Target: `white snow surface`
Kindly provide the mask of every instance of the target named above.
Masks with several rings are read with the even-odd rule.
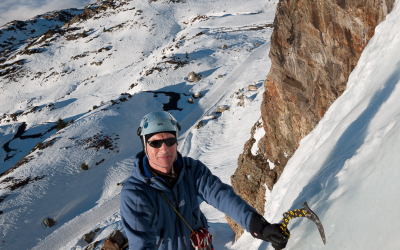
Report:
[[[117,228],[124,233],[119,214],[119,197],[122,183],[128,178],[132,168],[135,154],[142,148],[136,130],[143,115],[161,108],[172,99],[165,92],[179,93],[178,109],[169,110],[183,126],[178,140],[180,153],[202,160],[224,183],[230,184],[230,177],[237,168],[237,159],[250,135],[250,130],[260,117],[263,83],[270,68],[269,50],[272,28],[251,29],[273,23],[277,1],[222,1],[188,0],[184,3],[154,2],[137,0],[127,2],[116,10],[109,9],[92,19],[72,25],[80,29],[75,32],[89,31],[88,36],[70,41],[60,37],[51,41],[42,53],[16,56],[15,61],[25,59],[26,76],[13,83],[0,77],[0,114],[26,113],[17,117],[17,121],[2,119],[0,123],[0,145],[8,145],[9,151],[0,150],[0,173],[5,172],[27,154],[30,160],[7,175],[0,177],[0,225],[0,249],[83,249],[88,245],[82,239],[83,234],[99,228],[94,240],[103,241],[108,234]],[[315,225],[307,219],[294,219],[289,225],[292,236],[286,249],[397,249],[400,243],[396,233],[400,231],[397,209],[400,205],[396,195],[400,188],[399,178],[400,120],[399,88],[400,70],[400,8],[397,0],[394,10],[377,28],[350,77],[346,91],[331,107],[318,125],[301,143],[272,192],[266,192],[265,218],[271,222],[279,223],[283,212],[301,207],[301,203],[306,201],[323,222],[328,245],[323,245]],[[215,249],[273,249],[270,245],[254,239],[247,232],[235,243],[233,233],[221,212],[203,202],[200,207],[210,222]],[[57,133],[53,127],[59,117],[73,123]],[[192,71],[202,74],[201,81],[192,83],[187,80],[187,74]],[[45,144],[51,140],[52,146],[29,153],[38,142]],[[204,96],[190,105],[186,100],[197,91]],[[107,140],[112,144],[111,148],[91,147],[96,143]],[[48,216],[58,223],[47,229],[42,223]],[[176,70],[168,60],[189,62]],[[21,137],[13,139],[24,121],[27,127]],[[237,106],[239,90],[244,94],[244,106]],[[219,106],[230,106],[223,114],[215,114]],[[22,187],[10,188],[29,177],[28,184]],[[247,85],[256,83],[259,91],[247,91]],[[193,128],[201,119],[205,125],[199,129]],[[82,170],[81,163],[89,164],[89,171]],[[27,138],[28,135],[41,135],[35,138]],[[36,105],[38,110],[27,113]],[[147,75],[155,67],[161,68]],[[209,17],[193,19],[199,15]],[[102,47],[110,50],[98,52]],[[103,62],[97,67],[93,62]]]
[[[255,133],[254,132],[254,137],[255,141],[251,149],[251,153],[254,155],[257,155],[259,150],[259,145],[258,147],[259,140],[265,136],[265,131],[263,127],[264,126],[259,126],[261,127],[257,127]],[[258,122],[261,124],[262,124],[262,119],[260,118]],[[269,163],[271,164],[270,161]]]

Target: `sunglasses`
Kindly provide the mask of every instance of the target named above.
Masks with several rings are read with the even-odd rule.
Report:
[[[147,142],[151,147],[156,148],[160,148],[164,142],[168,148],[169,147],[170,147],[176,143],[177,143],[177,139],[175,138],[167,138],[169,139],[157,140],[149,141]]]

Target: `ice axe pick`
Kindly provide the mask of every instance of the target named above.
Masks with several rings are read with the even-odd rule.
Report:
[[[315,223],[318,229],[324,245],[326,244],[326,240],[323,226],[317,215],[310,209],[307,203],[308,202],[304,202],[302,203],[303,207],[302,209],[298,209],[286,212],[283,215],[284,217],[281,224],[281,229],[283,233],[290,237],[290,235],[287,229],[288,224],[290,219],[301,217],[305,217],[309,219]]]

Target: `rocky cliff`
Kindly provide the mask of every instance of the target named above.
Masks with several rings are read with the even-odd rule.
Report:
[[[238,162],[238,168],[231,178],[234,189],[250,204],[263,214],[265,201],[265,185],[272,190],[274,184],[282,173],[287,162],[298,147],[300,140],[314,128],[334,101],[344,92],[349,75],[356,65],[363,50],[374,34],[375,27],[390,13],[394,5],[394,0],[377,1],[373,0],[281,0],[278,5],[274,22],[274,31],[271,38],[270,56],[272,63],[271,69],[264,83],[266,89],[261,107],[262,125],[265,131],[265,137],[258,142],[259,150],[257,155],[253,155],[250,149],[256,141],[253,137],[255,128],[261,124],[256,124],[253,129],[251,139],[245,144],[244,151],[240,156]],[[229,223],[235,231],[237,239],[244,231],[234,222],[228,218]],[[271,171],[268,161],[274,163],[274,167]]]

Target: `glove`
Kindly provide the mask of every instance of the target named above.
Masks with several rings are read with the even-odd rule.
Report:
[[[265,240],[263,241],[271,242],[272,246],[277,249],[282,249],[286,247],[289,238],[284,234],[280,228],[281,224],[271,224],[265,220],[263,216],[255,212],[254,212],[250,221],[249,229],[252,236],[258,239]],[[289,230],[286,231],[290,234]]]

